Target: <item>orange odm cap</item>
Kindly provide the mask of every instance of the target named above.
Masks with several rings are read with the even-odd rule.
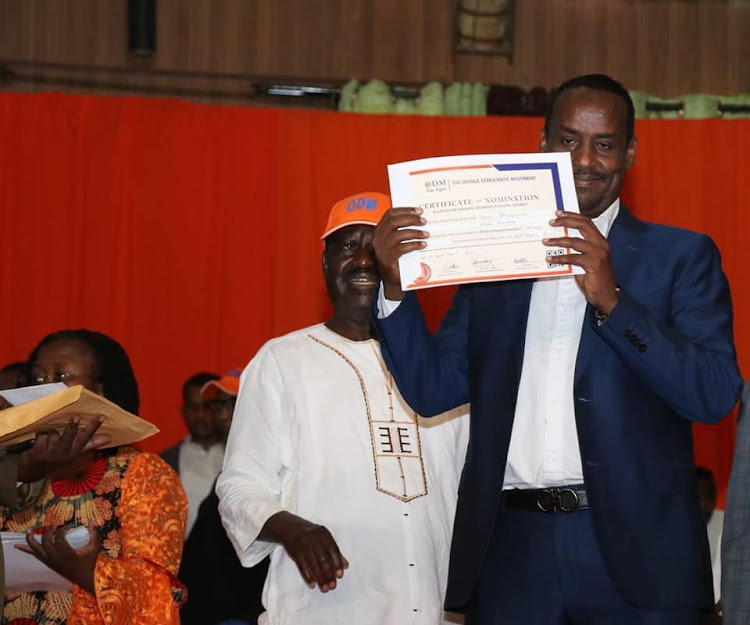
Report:
[[[217,380],[212,380],[208,382],[201,388],[200,395],[202,400],[211,400],[217,397],[220,390],[230,395],[237,396],[239,391],[240,379],[241,370],[234,369]]]
[[[386,211],[391,208],[391,201],[389,196],[378,192],[363,192],[345,198],[335,203],[331,209],[326,227],[321,239],[325,239],[332,233],[344,227],[357,224],[376,226]]]

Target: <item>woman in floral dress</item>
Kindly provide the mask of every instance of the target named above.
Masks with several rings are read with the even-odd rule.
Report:
[[[73,591],[24,592],[6,603],[1,623],[11,625],[177,624],[184,591],[176,577],[183,546],[187,505],[183,489],[175,473],[158,456],[127,446],[89,452],[33,487],[38,493],[33,503],[13,513],[6,508],[0,508],[0,519],[3,531],[42,534],[41,546],[30,537],[29,545],[35,556],[73,583]],[[103,334],[86,330],[69,330],[47,336],[33,351],[28,362],[27,378],[30,383],[63,382],[69,385],[79,384],[102,395],[128,411],[137,414],[139,402],[137,384],[127,355],[119,344]],[[72,549],[64,538],[64,531],[77,526],[88,526],[91,538],[85,547]]]

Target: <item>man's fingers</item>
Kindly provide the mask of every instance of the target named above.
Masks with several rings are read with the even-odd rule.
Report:
[[[293,558],[297,565],[301,575],[308,587],[314,588],[316,584],[316,579],[311,569],[310,563],[305,553],[300,553]]]
[[[300,555],[297,564],[303,577],[309,586],[313,588],[317,585],[322,592],[326,592],[336,587],[337,571],[337,563],[341,564],[339,560],[335,558],[330,549],[321,548],[317,548],[308,551]]]
[[[331,543],[327,548],[327,552],[324,552],[323,558],[330,562],[330,572],[333,574],[334,578],[339,578],[343,576],[343,572],[345,568],[344,564],[346,561],[332,537],[331,538]]]
[[[4,595],[4,599],[6,603],[12,602],[22,594],[20,591],[6,591]]]
[[[388,210],[384,216],[390,219],[394,219],[409,215],[421,216],[423,212],[422,208],[418,207],[395,207]]]
[[[396,230],[418,226],[423,226],[426,224],[426,220],[421,216],[414,214],[409,214],[393,217],[385,221],[381,229],[388,232]]]
[[[385,238],[402,228],[407,228],[424,225],[426,223],[425,219],[421,216],[421,212],[415,212],[420,209],[400,208],[388,210],[375,228],[374,237],[376,241],[380,239]]]
[[[317,552],[312,551],[307,554],[306,559],[313,583],[318,586],[321,590],[325,592],[324,588],[332,578],[331,574],[327,574],[325,568],[327,563],[324,560]]]
[[[589,252],[598,249],[598,246],[590,241],[574,237],[558,237],[554,238],[543,239],[543,244],[548,247],[569,248],[573,249],[579,252]]]
[[[326,585],[330,588],[335,587],[335,581],[337,577],[337,572],[340,567],[340,562],[337,553],[338,549],[320,550],[317,555],[318,568],[319,572],[319,582],[321,581]],[[331,583],[334,586],[330,587]]]
[[[429,238],[430,234],[426,231],[414,229],[404,229],[402,230],[397,230],[391,233],[387,239],[387,244],[390,246],[396,246],[406,241],[414,240],[415,239],[420,240]]]
[[[604,238],[590,218],[574,213],[561,213],[549,222],[552,227],[566,227],[578,230],[584,238]]]
[[[322,581],[321,591],[326,592],[336,588],[336,580],[343,577],[344,571],[348,563],[341,553],[335,540],[328,530],[325,530],[322,543],[316,552],[317,563],[320,573],[319,582]]]
[[[410,242],[401,244],[398,249],[398,257],[402,256],[412,251],[424,249],[426,246],[426,242],[422,241],[414,241]]]
[[[555,256],[547,257],[549,262],[556,265],[561,264],[573,265],[581,267],[585,269],[591,265],[588,263],[585,256],[581,254],[570,254],[568,255]]]

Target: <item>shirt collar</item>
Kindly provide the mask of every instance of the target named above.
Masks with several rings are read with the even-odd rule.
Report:
[[[607,209],[598,216],[592,220],[595,225],[601,234],[606,238],[608,235],[612,225],[619,214],[620,204],[619,196]]]
[[[198,449],[204,450],[203,446],[193,440],[192,436],[189,433],[183,440],[183,444]],[[224,446],[221,442],[217,441],[210,446],[206,451],[205,449],[206,454],[207,452],[215,447]]]

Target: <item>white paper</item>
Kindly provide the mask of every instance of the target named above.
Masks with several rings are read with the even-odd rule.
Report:
[[[14,547],[15,544],[26,544],[26,534],[20,533],[1,532],[2,539],[5,574],[6,591],[22,591],[57,590],[68,591],[72,590],[72,583],[48,567],[31,554],[22,551]],[[84,547],[89,541],[88,527],[80,526],[66,532],[66,540],[74,548]],[[36,539],[41,543],[41,535],[34,535]]]
[[[579,213],[569,153],[471,155],[431,158],[389,165],[388,169],[393,206],[420,206],[427,224],[422,228],[430,233],[426,248],[402,256],[399,263],[403,290],[460,283],[573,275],[584,272],[579,266],[554,263],[554,256],[574,252],[570,249],[545,247],[541,239],[559,236],[581,236],[577,231],[551,227],[548,222],[555,217],[555,210]]]
[[[10,404],[14,406],[18,405],[65,390],[68,387],[63,383],[57,382],[55,383],[28,386],[15,389],[11,389],[0,391],[0,396],[4,397]]]

